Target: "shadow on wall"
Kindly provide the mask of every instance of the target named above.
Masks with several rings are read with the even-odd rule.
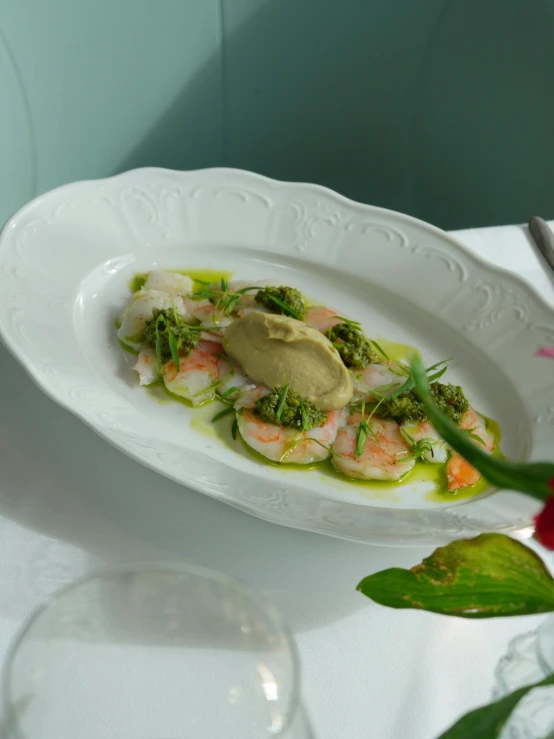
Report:
[[[316,14],[310,0],[268,0],[239,25],[227,17],[235,4],[223,1],[224,25],[228,30],[223,47],[173,103],[150,132],[118,167],[118,171],[140,166],[161,166],[182,169],[219,165],[247,168],[278,179],[318,182],[360,201],[408,212],[447,229],[525,221],[533,212],[554,218],[554,191],[551,173],[554,168],[554,0],[429,0],[425,3],[408,3],[404,0],[348,0],[339,13],[335,0],[319,0]],[[202,129],[215,125],[220,126],[219,151],[203,146]]]

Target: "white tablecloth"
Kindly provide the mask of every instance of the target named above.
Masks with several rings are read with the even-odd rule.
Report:
[[[390,566],[411,567],[432,551],[428,548],[399,549],[368,547],[271,525],[172,483],[132,461],[42,394],[0,345],[0,656],[33,607],[64,585],[98,567],[139,560],[186,560],[231,574],[266,592],[284,613],[296,636],[303,667],[303,699],[317,739],[433,739],[462,713],[490,699],[494,667],[514,635],[536,627],[539,617],[468,621],[409,611],[394,611],[377,606],[354,590],[366,574]],[[554,284],[530,243],[525,228],[513,226],[462,231],[455,235],[484,258],[519,273],[554,306]]]

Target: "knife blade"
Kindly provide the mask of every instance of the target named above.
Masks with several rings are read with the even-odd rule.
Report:
[[[544,219],[534,216],[529,219],[529,227],[531,235],[537,246],[550,268],[554,271],[554,234]]]

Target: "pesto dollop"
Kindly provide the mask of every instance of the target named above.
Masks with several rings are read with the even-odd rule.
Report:
[[[313,404],[285,385],[286,386],[275,386],[271,392],[258,400],[253,411],[261,420],[271,424],[298,429],[304,431],[323,425],[327,419],[327,414],[319,409]]]
[[[285,286],[278,287],[267,287],[258,291],[255,297],[255,301],[267,307],[272,312],[277,314],[290,316],[298,320],[303,320],[306,308],[303,296],[297,289]]]
[[[200,331],[187,325],[181,315],[175,310],[155,309],[151,320],[146,323],[143,334],[143,340],[155,348],[158,342],[160,352],[161,361],[168,361],[172,356],[170,341],[170,332],[175,337],[177,350],[186,357],[198,345],[200,338]]]
[[[424,406],[416,391],[412,389],[394,398],[387,398],[380,403],[376,413],[379,417],[395,421],[400,425],[408,421],[422,421],[427,419]],[[438,408],[456,424],[460,423],[462,414],[468,410],[469,403],[461,387],[450,384],[435,382],[430,385],[430,391]]]
[[[368,364],[378,362],[379,358],[378,354],[372,350],[370,344],[361,331],[351,324],[343,323],[339,323],[325,331],[325,336],[330,340],[337,350],[346,366],[361,369],[365,368]]]

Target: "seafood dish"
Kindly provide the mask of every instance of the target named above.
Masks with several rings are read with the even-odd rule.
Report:
[[[302,465],[306,470],[324,464],[342,479],[360,482],[399,482],[409,477],[417,466],[429,465],[441,470],[444,492],[453,496],[464,490],[477,489],[481,475],[444,443],[426,417],[424,406],[415,390],[408,362],[393,355],[385,341],[367,336],[357,318],[311,300],[294,287],[267,280],[240,282],[223,275],[218,279],[201,279],[192,273],[158,270],[134,277],[132,298],[117,320],[117,335],[122,348],[136,355],[135,366],[139,385],[148,388],[162,387],[167,394],[185,401],[193,410],[212,402],[217,405],[211,422],[230,424],[233,441],[242,442],[260,459],[276,465]],[[473,408],[461,387],[444,381],[450,360],[444,360],[426,368],[431,392],[437,406],[476,443],[493,455],[499,453],[495,424]]]

